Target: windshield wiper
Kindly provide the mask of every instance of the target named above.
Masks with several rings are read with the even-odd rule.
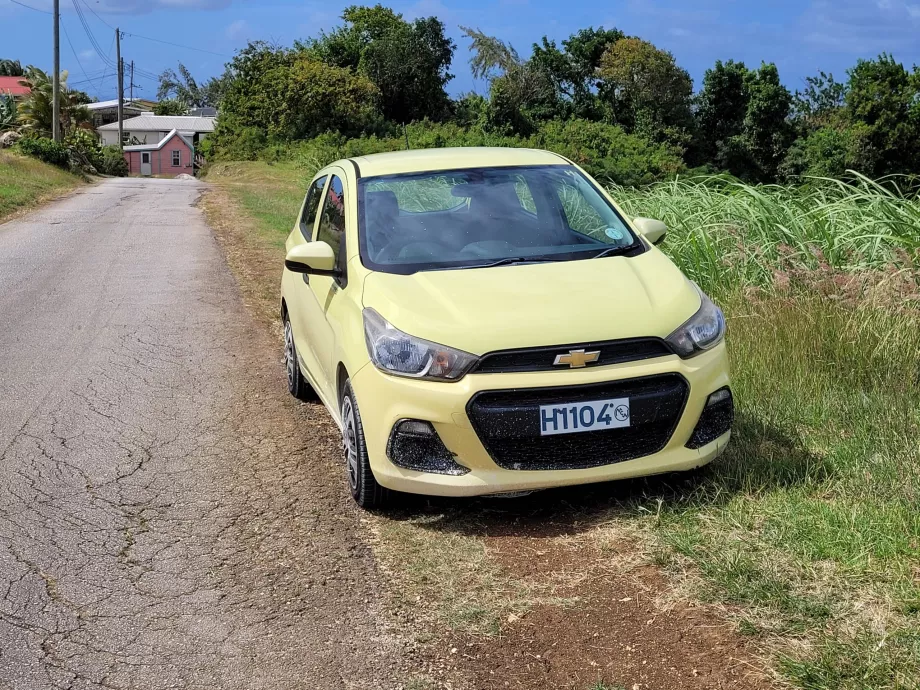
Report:
[[[544,257],[507,257],[489,263],[451,267],[449,268],[464,269],[485,268],[524,263],[539,263],[564,261],[565,259],[550,258]],[[440,271],[445,269],[436,269]]]
[[[621,255],[636,250],[638,245],[634,243],[626,246],[614,246],[602,251],[594,256],[595,259],[604,257]]]

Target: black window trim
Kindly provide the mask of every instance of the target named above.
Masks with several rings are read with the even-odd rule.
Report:
[[[347,176],[341,168],[337,167],[326,172],[326,182],[323,188],[322,204],[324,208],[331,186],[333,177],[338,177],[342,183],[342,192],[345,198],[343,205],[344,211],[343,219],[345,223],[345,228],[341,237],[339,253],[336,258],[337,265],[341,256],[342,261],[341,268],[333,276],[334,283],[343,289],[347,286],[348,280],[347,272],[348,268],[347,251],[348,251],[347,234],[348,211],[347,206],[348,195],[347,188]],[[314,239],[318,241],[319,225],[323,212],[322,207],[318,212]]]
[[[584,182],[597,191],[603,201],[608,204],[611,210],[621,221],[634,240],[628,256],[635,256],[648,251],[649,244],[644,241],[640,234],[634,231],[631,225],[614,205],[610,203],[603,189],[591,178],[570,161],[556,154],[564,163],[530,164],[437,169],[413,172],[397,173],[359,177],[356,184],[357,204],[357,229],[360,262],[368,270],[399,275],[410,275],[420,272],[445,268],[463,268],[462,264],[451,262],[452,266],[446,267],[441,263],[397,264],[380,264],[373,261],[369,256],[364,228],[364,207],[365,187],[368,182],[383,178],[405,177],[457,173],[486,169],[490,170],[543,169],[565,168],[580,176]],[[481,262],[478,258],[468,262],[472,265]]]
[[[303,216],[308,207],[307,205],[310,200],[310,196],[317,182],[322,179],[323,185],[320,194],[320,201],[324,200],[324,193],[330,177],[330,173],[324,173],[317,176],[311,181],[304,200],[298,224],[301,234],[307,242],[312,242],[318,214],[314,219],[313,227],[309,228],[309,234],[307,233]]]

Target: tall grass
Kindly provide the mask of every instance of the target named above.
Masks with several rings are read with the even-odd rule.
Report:
[[[901,194],[896,177],[877,182],[855,173],[848,181],[813,178],[806,186],[752,185],[720,177],[677,179],[640,190],[618,187],[610,191],[629,214],[659,218],[669,226],[668,252],[687,274],[707,289],[721,291],[735,287],[771,285],[778,271],[821,268],[823,264],[846,272],[885,268],[892,265],[914,267],[920,256],[920,200]]]

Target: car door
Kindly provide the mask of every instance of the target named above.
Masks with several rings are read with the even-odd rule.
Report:
[[[336,324],[331,323],[329,317],[331,307],[347,284],[346,222],[347,204],[351,202],[346,186],[344,170],[331,169],[315,230],[314,241],[324,241],[331,246],[336,257],[335,267],[341,272],[336,277],[315,275],[310,276],[309,287],[313,294],[317,317],[309,319],[305,325],[306,336],[314,349],[318,365],[315,377],[318,385],[322,387],[322,397],[333,410],[337,402],[335,387],[335,342]]]
[[[320,370],[315,345],[309,335],[307,324],[323,317],[315,296],[309,285],[312,276],[304,274],[288,276],[291,296],[288,300],[288,312],[296,347],[302,367],[311,383],[321,385]],[[313,181],[306,195],[297,224],[287,242],[287,248],[300,243],[313,241],[316,224],[324,197],[325,188],[329,175],[323,174]]]

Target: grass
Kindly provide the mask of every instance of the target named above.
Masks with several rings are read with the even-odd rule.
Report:
[[[622,494],[560,506],[561,518],[594,544],[616,543],[618,534],[644,535],[644,547],[678,587],[677,594],[716,603],[759,648],[777,673],[793,686],[809,690],[920,689],[920,440],[920,206],[888,188],[860,178],[846,184],[817,181],[806,188],[756,187],[716,180],[667,182],[644,190],[613,190],[631,214],[662,218],[671,228],[663,249],[722,304],[727,314],[737,416],[733,440],[722,460],[686,480],[656,479],[631,484]],[[434,624],[486,635],[501,629],[506,617],[529,606],[558,603],[543,583],[523,581],[493,562],[481,538],[482,503],[452,508],[440,516],[424,515],[400,519],[372,518],[380,559],[405,587],[401,596],[428,602]],[[261,240],[280,248],[302,200],[306,182],[293,165],[231,164],[214,176],[257,221]],[[511,501],[502,507],[510,517],[516,511]]]
[[[281,249],[294,224],[305,195],[305,189],[309,182],[305,173],[292,163],[284,162],[273,164],[258,162],[237,163],[220,161],[209,166],[204,176],[206,180],[217,181],[229,191],[247,213],[253,217],[261,238],[268,245]]]
[[[82,183],[80,178],[70,173],[32,158],[8,151],[0,151],[0,223],[18,211],[30,208],[56,195],[66,192]]]

